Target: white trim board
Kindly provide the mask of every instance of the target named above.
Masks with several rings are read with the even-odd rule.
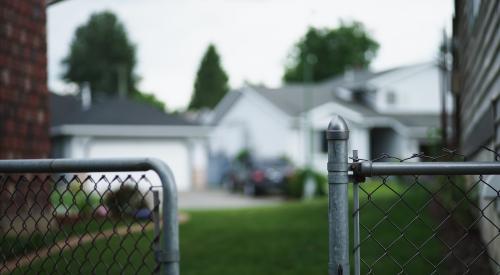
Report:
[[[52,127],[50,133],[52,137],[59,136],[103,136],[110,137],[108,136],[129,137],[206,137],[211,129],[211,127],[198,125],[194,126],[174,126],[152,125],[97,125],[91,124],[87,125],[83,124],[73,124],[71,125],[64,125]]]

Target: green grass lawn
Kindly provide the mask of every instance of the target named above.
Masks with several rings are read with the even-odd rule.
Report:
[[[387,185],[377,181],[361,185],[360,193],[361,223],[361,245],[362,273],[374,272],[376,274],[396,274],[402,271],[406,274],[430,274],[442,258],[442,249],[441,244],[435,237],[434,229],[437,224],[431,217],[428,206],[431,196],[424,188],[430,191],[432,186],[427,183],[416,184],[410,179],[406,185],[395,181],[387,181]]]
[[[307,202],[293,202],[278,206],[248,209],[228,210],[190,211],[190,221],[180,226],[181,250],[181,274],[327,274],[328,244],[327,199],[322,199]],[[361,230],[363,240],[371,234],[362,244],[363,273],[367,272],[369,265],[376,274],[394,274],[402,270],[396,262],[403,266],[406,273],[415,274],[427,274],[434,268],[426,261],[437,262],[441,256],[440,244],[433,239],[422,245],[432,232],[426,227],[434,225],[427,211],[422,212],[419,219],[414,219],[415,215],[408,206],[398,202],[398,196],[386,187],[378,188],[378,182],[363,184],[370,193],[375,189],[374,201],[379,208],[368,202],[366,197],[362,191],[361,202],[363,206],[361,214],[362,224],[371,230],[375,224],[379,224],[373,231]],[[34,263],[30,268],[30,273],[70,274],[75,273],[119,273],[123,268],[127,274],[142,271],[149,273],[155,266],[152,254],[149,250],[153,232],[148,232],[147,236],[132,233],[126,237],[116,237],[81,246],[77,249]],[[404,197],[408,204],[416,208],[427,200],[428,196],[422,189],[412,188],[405,193]],[[395,183],[390,186],[400,194],[406,191],[406,186]],[[411,223],[399,241],[393,242],[402,233],[394,225],[403,227]],[[385,252],[374,239],[387,248],[387,256],[377,260]],[[392,210],[385,220],[383,213],[392,206]],[[422,249],[420,254],[416,254],[415,244]],[[96,268],[92,266],[96,261],[100,263]]]

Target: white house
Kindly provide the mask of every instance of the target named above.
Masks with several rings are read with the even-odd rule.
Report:
[[[207,163],[206,140],[208,128],[192,122],[176,115],[169,115],[149,105],[124,98],[108,98],[97,100],[86,107],[78,97],[51,94],[51,119],[52,157],[59,158],[114,158],[137,157],[152,157],[160,159],[169,165],[174,174],[179,192],[204,187],[206,180],[205,176]],[[158,179],[151,175],[154,181]]]
[[[210,154],[225,155],[231,158],[246,148],[259,158],[287,157],[300,167],[310,161],[315,169],[321,171],[325,169],[326,157],[326,145],[324,134],[329,121],[333,115],[342,115],[349,125],[351,149],[357,149],[361,158],[372,158],[385,153],[401,156],[406,156],[422,151],[439,125],[440,106],[439,73],[438,67],[432,63],[412,65],[375,73],[364,71],[354,71],[318,84],[302,85],[288,85],[274,89],[258,86],[248,86],[228,93],[211,115],[210,121],[214,127],[210,135]]]

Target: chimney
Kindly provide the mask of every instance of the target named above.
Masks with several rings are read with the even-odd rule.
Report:
[[[120,65],[119,65],[117,69],[118,71],[118,93],[120,98],[126,98],[127,96],[128,85],[127,80],[127,69],[126,65],[122,64]]]
[[[81,94],[81,98],[82,108],[84,111],[89,109],[91,106],[92,102],[92,98],[90,86],[88,82],[84,83],[83,83],[80,94]]]

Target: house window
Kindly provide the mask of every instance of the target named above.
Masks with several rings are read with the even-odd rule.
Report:
[[[396,94],[392,91],[388,91],[390,92],[387,92],[386,96],[386,100],[389,105],[392,105],[396,103]]]

